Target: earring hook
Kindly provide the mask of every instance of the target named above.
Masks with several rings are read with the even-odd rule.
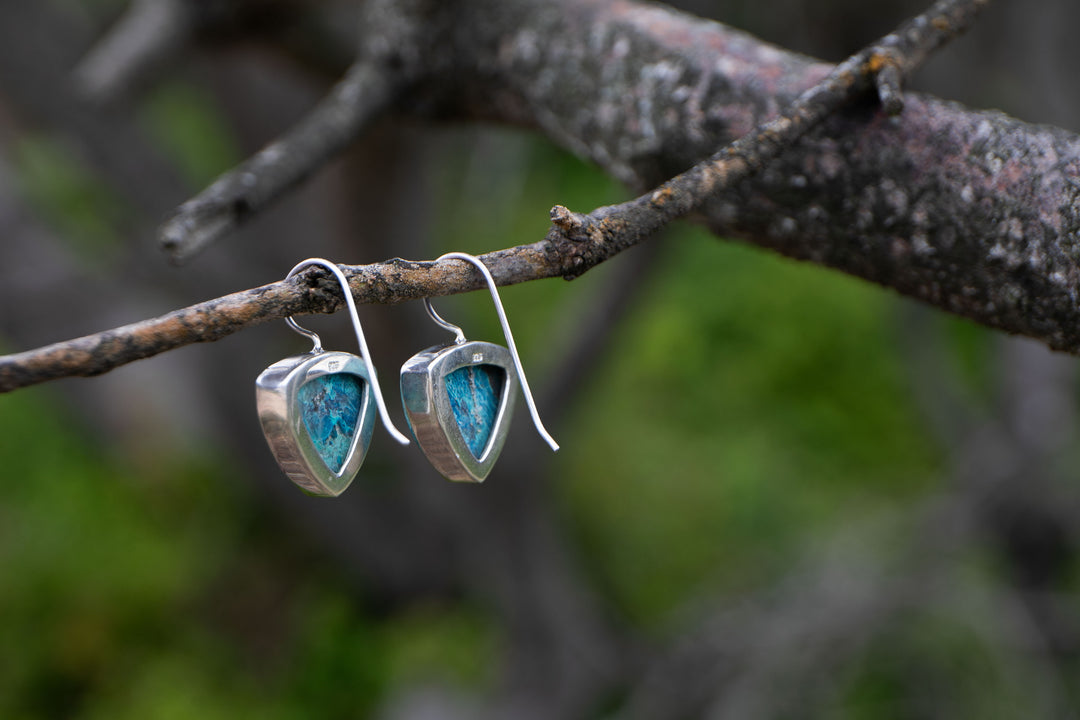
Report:
[[[482,274],[488,286],[521,386],[530,413],[537,431],[554,452],[559,450],[559,445],[543,426],[525,375],[524,371],[494,279],[487,267],[478,257],[462,252],[451,252],[443,255],[436,259],[436,263],[446,259],[457,259],[466,261],[475,266]],[[443,319],[434,309],[429,298],[424,298],[425,307],[430,317],[443,328],[456,334],[455,344],[460,344],[466,341],[464,333],[461,328]]]
[[[445,320],[435,310],[431,303],[429,298],[424,298],[425,308],[429,316],[434,322],[449,331],[456,334],[455,344],[462,344],[466,342],[466,338],[463,330],[458,326]]]
[[[376,403],[384,426],[394,439],[403,445],[410,445],[410,440],[395,427],[390,419],[359,318],[356,306],[349,287],[347,279],[338,266],[324,259],[318,258],[311,258],[298,263],[288,274],[285,279],[290,279],[302,269],[316,265],[331,271],[340,284],[363,358],[375,396]],[[295,331],[311,339],[315,345],[311,353],[322,352],[321,341],[317,333],[302,327],[291,316],[286,318],[287,325]]]

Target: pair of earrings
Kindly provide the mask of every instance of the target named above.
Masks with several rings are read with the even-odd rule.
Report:
[[[260,423],[274,457],[287,476],[301,488],[315,495],[337,496],[346,489],[359,470],[371,441],[376,408],[386,429],[401,445],[411,442],[391,422],[348,284],[341,270],[331,262],[315,258],[300,262],[285,278],[315,264],[330,270],[341,285],[362,356],[323,349],[318,335],[287,318],[288,326],[314,342],[311,352],[283,359],[267,368],[256,380],[256,399]],[[479,258],[463,253],[447,253],[436,260],[456,258],[473,264],[483,275],[491,293],[508,347],[466,339],[460,327],[443,320],[425,298],[427,314],[440,326],[456,334],[454,341],[428,348],[409,359],[401,368],[400,385],[406,416],[417,443],[436,469],[450,480],[483,482],[504,446],[519,384],[538,432],[554,451],[560,447],[544,428],[534,402],[493,277]]]

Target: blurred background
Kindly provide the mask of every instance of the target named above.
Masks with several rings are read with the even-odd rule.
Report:
[[[715,238],[686,223],[569,283],[557,279],[507,288],[502,293],[542,414],[564,449],[552,456],[520,409],[503,456],[485,485],[442,481],[415,448],[399,448],[379,427],[359,478],[340,500],[308,498],[274,465],[254,415],[253,380],[268,364],[309,346],[280,322],[257,327],[213,344],[189,347],[94,378],[65,381],[0,396],[0,712],[3,718],[713,718],[1064,718],[1080,716],[1079,439],[1075,360],[941,314],[854,279]],[[348,62],[347,45],[324,41],[355,21],[352,2],[271,2],[120,89],[98,87],[89,101],[80,61],[126,9],[122,0],[4,2],[0,6],[0,349],[9,353],[97,331],[280,278],[305,256],[358,264],[399,256],[423,260],[454,249],[477,253],[540,239],[553,203],[583,210],[628,198],[626,190],[543,139],[512,130],[387,120],[298,192],[186,266],[171,267],[155,247],[154,228],[170,210],[284,130],[318,99]],[[1080,6],[1065,0],[1000,1],[919,75],[917,87],[970,104],[1080,131],[1080,98],[1066,75],[1080,52],[1066,32],[1080,23]],[[919,1],[688,0],[675,4],[816,57],[837,61],[924,7]],[[359,308],[377,366],[390,389],[402,361],[447,337],[413,304]],[[472,338],[499,341],[498,326],[485,293],[435,303]],[[355,350],[348,323],[340,316],[307,320],[333,349]]]

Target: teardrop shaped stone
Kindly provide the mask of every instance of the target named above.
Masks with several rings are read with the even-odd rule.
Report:
[[[445,384],[455,419],[473,456],[479,460],[488,443],[497,418],[505,380],[505,370],[498,366],[487,364],[461,367],[446,376]]]
[[[303,385],[298,392],[297,397],[304,424],[316,450],[328,468],[335,473],[340,472],[346,461],[357,428],[363,397],[365,380],[348,372],[320,376]]]

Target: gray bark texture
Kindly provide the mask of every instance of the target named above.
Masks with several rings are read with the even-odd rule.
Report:
[[[546,240],[501,251],[506,267],[491,268],[501,284],[554,276],[574,277],[691,210],[719,236],[737,237],[799,259],[837,268],[994,328],[1034,338],[1054,349],[1079,353],[1077,172],[1080,168],[1080,138],[1062,130],[1031,125],[996,112],[975,111],[921,94],[898,95],[897,82],[918,60],[885,52],[854,56],[851,62],[877,78],[879,99],[851,79],[843,110],[819,114],[786,136],[771,132],[769,120],[805,117],[800,94],[849,79],[845,64],[834,67],[772,46],[737,30],[657,5],[620,1],[461,0],[446,3],[373,1],[363,6],[361,51],[346,80],[292,132],[179,208],[160,231],[164,247],[176,259],[185,259],[234,229],[334,156],[388,108],[425,119],[500,122],[536,130],[642,192],[712,156],[714,166],[698,173],[689,191],[672,180],[636,203],[578,214],[556,206]],[[245,323],[207,321],[207,332],[156,335],[172,317],[152,321],[154,342],[133,352],[101,356],[95,348],[127,347],[125,329],[0,360],[0,387],[7,389],[72,374],[92,374],[185,344],[221,337],[216,324],[239,330]],[[958,18],[981,2],[943,2],[884,40],[884,47],[903,47],[929,28],[945,38],[963,28]],[[425,275],[413,286],[398,282],[358,291],[359,299],[408,298],[473,289],[474,283],[445,284]],[[269,308],[240,309],[260,322],[297,310],[292,301]],[[70,362],[86,351],[94,356],[84,368]],[[315,298],[305,310],[337,309]],[[382,277],[395,269],[386,263],[368,273]]]
[[[892,118],[873,102],[833,116],[741,186],[711,200],[701,217],[718,235],[739,237],[789,256],[837,268],[995,328],[1036,338],[1057,350],[1080,352],[1080,308],[1077,303],[1078,265],[1080,138],[1063,130],[1024,123],[997,112],[974,111],[936,98],[908,93],[903,113]],[[736,30],[660,7],[618,2],[511,3],[519,14],[510,19],[483,3],[471,3],[477,21],[460,23],[454,53],[471,60],[470,68],[456,74],[467,83],[446,99],[456,114],[513,122],[533,127],[637,189],[652,187],[775,115],[828,72],[830,67],[759,41]]]

